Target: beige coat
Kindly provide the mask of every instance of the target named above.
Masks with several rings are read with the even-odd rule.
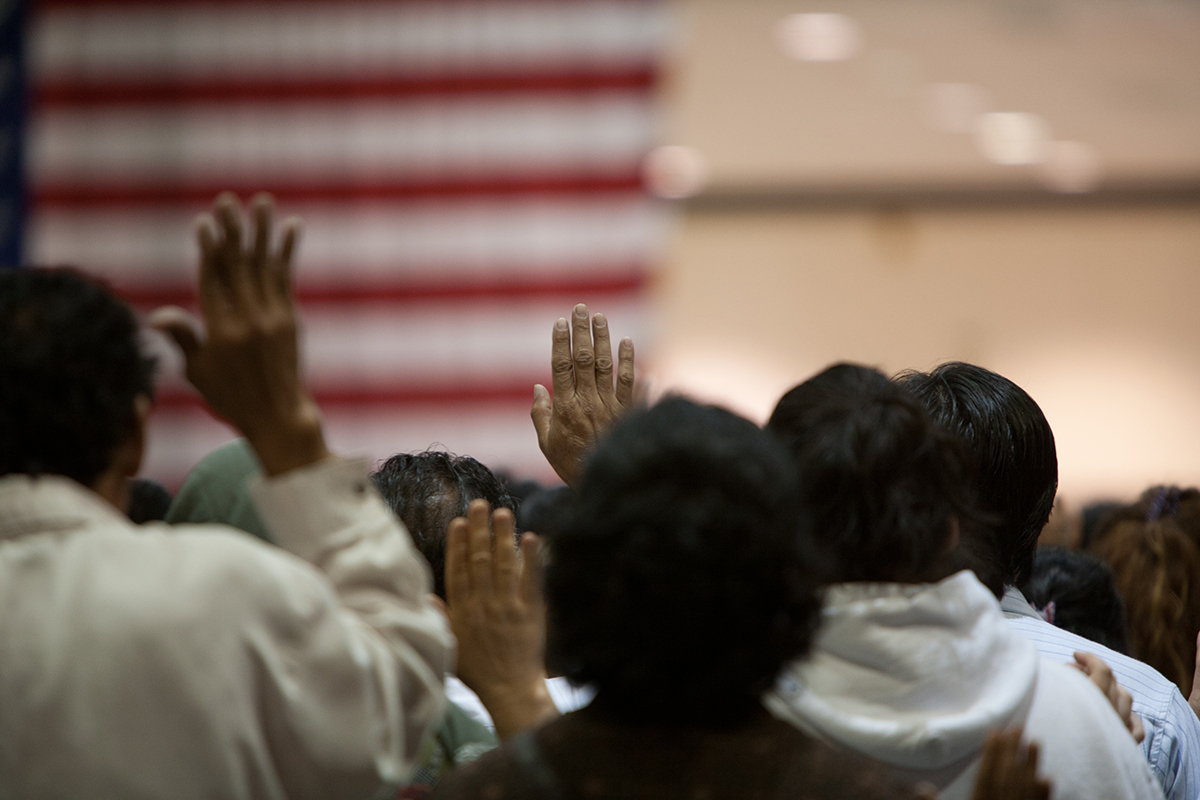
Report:
[[[426,734],[441,720],[443,671],[453,660],[453,640],[440,613],[425,600],[430,584],[427,566],[402,527],[370,487],[366,463],[332,460],[258,483],[251,492],[280,549],[223,526],[135,526],[96,495],[64,477],[0,477],[0,798],[349,798],[368,795],[406,775]]]

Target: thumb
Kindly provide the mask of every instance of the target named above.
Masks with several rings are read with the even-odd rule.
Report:
[[[553,404],[548,391],[543,385],[537,384],[534,388],[534,401],[530,412],[540,445],[544,448],[549,435],[553,409]]]
[[[199,330],[201,323],[192,315],[179,307],[167,306],[155,310],[148,319],[148,325],[171,338],[181,350],[186,360],[190,362],[201,346]]]

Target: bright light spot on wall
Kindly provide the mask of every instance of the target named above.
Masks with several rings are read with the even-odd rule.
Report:
[[[976,143],[983,155],[994,163],[1009,166],[1036,164],[1045,159],[1050,131],[1048,123],[1037,115],[1020,112],[989,112],[978,117],[975,126]]]
[[[926,119],[932,128],[946,133],[967,134],[974,132],[977,118],[989,111],[990,105],[989,99],[983,89],[976,85],[968,83],[948,83],[932,83],[925,88],[923,102]]]
[[[1083,142],[1071,141],[1055,141],[1049,143],[1046,148],[1045,159],[1042,165],[1041,176],[1046,185],[1054,191],[1065,193],[1083,193],[1095,190],[1100,184],[1103,170],[1099,155],[1095,148]]]
[[[849,16],[837,13],[797,13],[786,17],[777,24],[776,34],[780,47],[790,57],[805,62],[832,62],[850,59],[858,53],[862,39],[857,23]]]
[[[708,181],[708,168],[707,161],[701,152],[691,147],[675,145],[657,147],[649,153],[643,163],[643,176],[649,190],[657,196],[666,199],[682,199],[698,193]]]

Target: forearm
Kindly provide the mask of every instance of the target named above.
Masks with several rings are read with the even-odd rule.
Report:
[[[372,669],[379,694],[369,712],[383,733],[382,755],[400,760],[406,767],[416,756],[422,739],[439,722],[442,705],[442,677],[448,664],[453,664],[454,643],[442,615],[426,600],[430,584],[428,568],[415,550],[406,531],[383,504],[370,484],[366,463],[328,459],[318,464],[293,470],[255,485],[252,492],[264,521],[277,543],[319,568],[330,581],[343,611],[354,616],[345,630],[352,655]]]

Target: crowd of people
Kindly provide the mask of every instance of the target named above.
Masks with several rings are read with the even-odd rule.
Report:
[[[1200,702],[1193,693],[1200,611],[1200,491],[1154,486],[1133,504],[1107,506],[1072,549],[1038,547],[1055,503],[1058,474],[1053,432],[1033,398],[1005,377],[963,362],[891,377],[866,366],[837,363],[785,393],[764,428],[729,411],[672,396],[648,406],[637,402],[633,342],[612,343],[606,319],[581,305],[551,325],[551,387],[535,386],[531,431],[564,487],[518,486],[471,457],[438,451],[397,454],[378,465],[329,453],[318,408],[302,377],[290,270],[299,230],[293,222],[277,234],[270,197],[256,197],[248,209],[226,194],[198,224],[200,316],[166,307],[147,320],[182,350],[190,383],[243,438],[208,455],[173,497],[138,477],[154,395],[153,364],[141,350],[136,315],[102,283],[68,267],[0,272],[0,798],[759,798],[1194,799],[1200,796]]]

